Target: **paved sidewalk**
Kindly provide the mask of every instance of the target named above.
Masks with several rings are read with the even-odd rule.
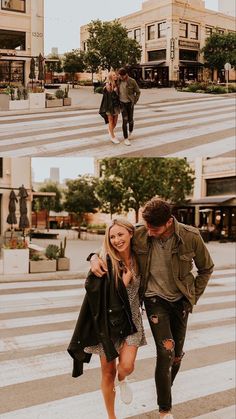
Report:
[[[52,230],[59,232],[59,236],[57,240],[32,239],[32,242],[40,246],[45,247],[50,243],[59,245],[64,236],[67,235],[67,243],[66,254],[70,259],[70,271],[66,271],[38,274],[16,275],[0,275],[0,282],[33,280],[54,279],[61,279],[84,278],[89,269],[89,263],[85,260],[90,252],[94,251],[100,247],[103,239],[103,236],[88,234],[81,239],[78,239],[78,233],[74,231],[64,230]],[[228,242],[224,243],[214,242],[206,243],[215,265],[215,270],[234,268],[236,266],[235,243]]]

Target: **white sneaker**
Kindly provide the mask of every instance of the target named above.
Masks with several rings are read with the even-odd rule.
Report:
[[[127,377],[125,379],[119,382],[120,392],[120,397],[123,403],[128,404],[129,404],[132,402],[133,398],[133,393],[130,385],[128,384]]]
[[[130,146],[131,144],[130,140],[129,139],[125,139],[124,142],[124,143],[126,146]]]
[[[115,144],[119,144],[120,143],[119,138],[118,140],[115,136],[114,138],[112,137],[111,136],[111,141]]]
[[[174,419],[173,415],[169,413],[161,417],[161,419]]]
[[[133,138],[133,133],[131,133],[133,132],[129,133],[128,138],[130,140],[134,139]]]

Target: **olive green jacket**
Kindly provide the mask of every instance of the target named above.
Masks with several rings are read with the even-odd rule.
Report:
[[[128,77],[127,82],[127,95],[130,101],[134,106],[138,101],[141,93],[138,85],[135,79]]]
[[[177,245],[172,251],[172,269],[174,281],[181,292],[188,300],[192,306],[197,303],[198,299],[203,293],[206,287],[214,266],[213,262],[197,228],[179,223],[173,216],[174,220],[175,232],[177,236]],[[152,252],[152,239],[148,235],[147,229],[144,225],[136,226],[136,228],[132,243],[133,250],[136,255],[142,279],[142,285],[140,295],[143,298],[147,285],[149,275]],[[195,276],[191,273],[193,266],[193,260],[197,270],[197,275]]]

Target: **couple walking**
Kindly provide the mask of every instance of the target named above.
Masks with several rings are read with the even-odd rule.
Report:
[[[100,115],[104,118],[106,123],[107,123],[111,141],[115,144],[121,143],[115,134],[115,130],[120,112],[122,115],[122,127],[124,140],[124,144],[128,146],[131,145],[130,138],[131,140],[134,126],[134,106],[137,102],[140,96],[140,90],[136,82],[133,78],[129,77],[125,68],[121,68],[118,72],[112,71],[108,72],[107,80],[103,90],[103,97],[99,111]]]
[[[115,410],[115,381],[117,377],[121,400],[128,405],[132,400],[132,389],[126,378],[133,372],[138,348],[146,344],[140,308],[144,302],[146,312],[156,347],[157,360],[156,358],[155,380],[160,419],[173,419],[172,409],[171,388],[180,367],[189,313],[204,291],[213,270],[213,263],[197,228],[179,223],[172,214],[170,204],[157,198],[152,198],[144,207],[142,215],[145,223],[135,227],[125,219],[114,219],[107,228],[101,252],[90,254],[91,270],[86,281],[86,294],[68,351],[74,360],[73,377],[83,374],[83,362],[89,362],[92,354],[98,354],[100,358],[102,376],[101,387],[109,419],[116,419]],[[197,276],[192,275],[193,260],[197,269]]]

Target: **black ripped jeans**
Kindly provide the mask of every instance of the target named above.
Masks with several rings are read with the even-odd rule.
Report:
[[[185,297],[175,302],[169,302],[157,296],[153,297],[147,297],[144,299],[145,307],[147,315],[156,346],[157,356],[155,375],[155,379],[157,395],[157,400],[160,412],[170,411],[172,406],[171,387],[180,367],[182,356],[183,358],[183,348],[186,332],[188,316],[189,312],[186,308],[186,301]]]
[[[126,140],[128,137],[128,125],[129,127],[129,132],[132,133],[134,126],[134,121],[133,117],[134,113],[134,106],[131,101],[127,103],[121,102],[122,123],[122,125],[123,135]]]

